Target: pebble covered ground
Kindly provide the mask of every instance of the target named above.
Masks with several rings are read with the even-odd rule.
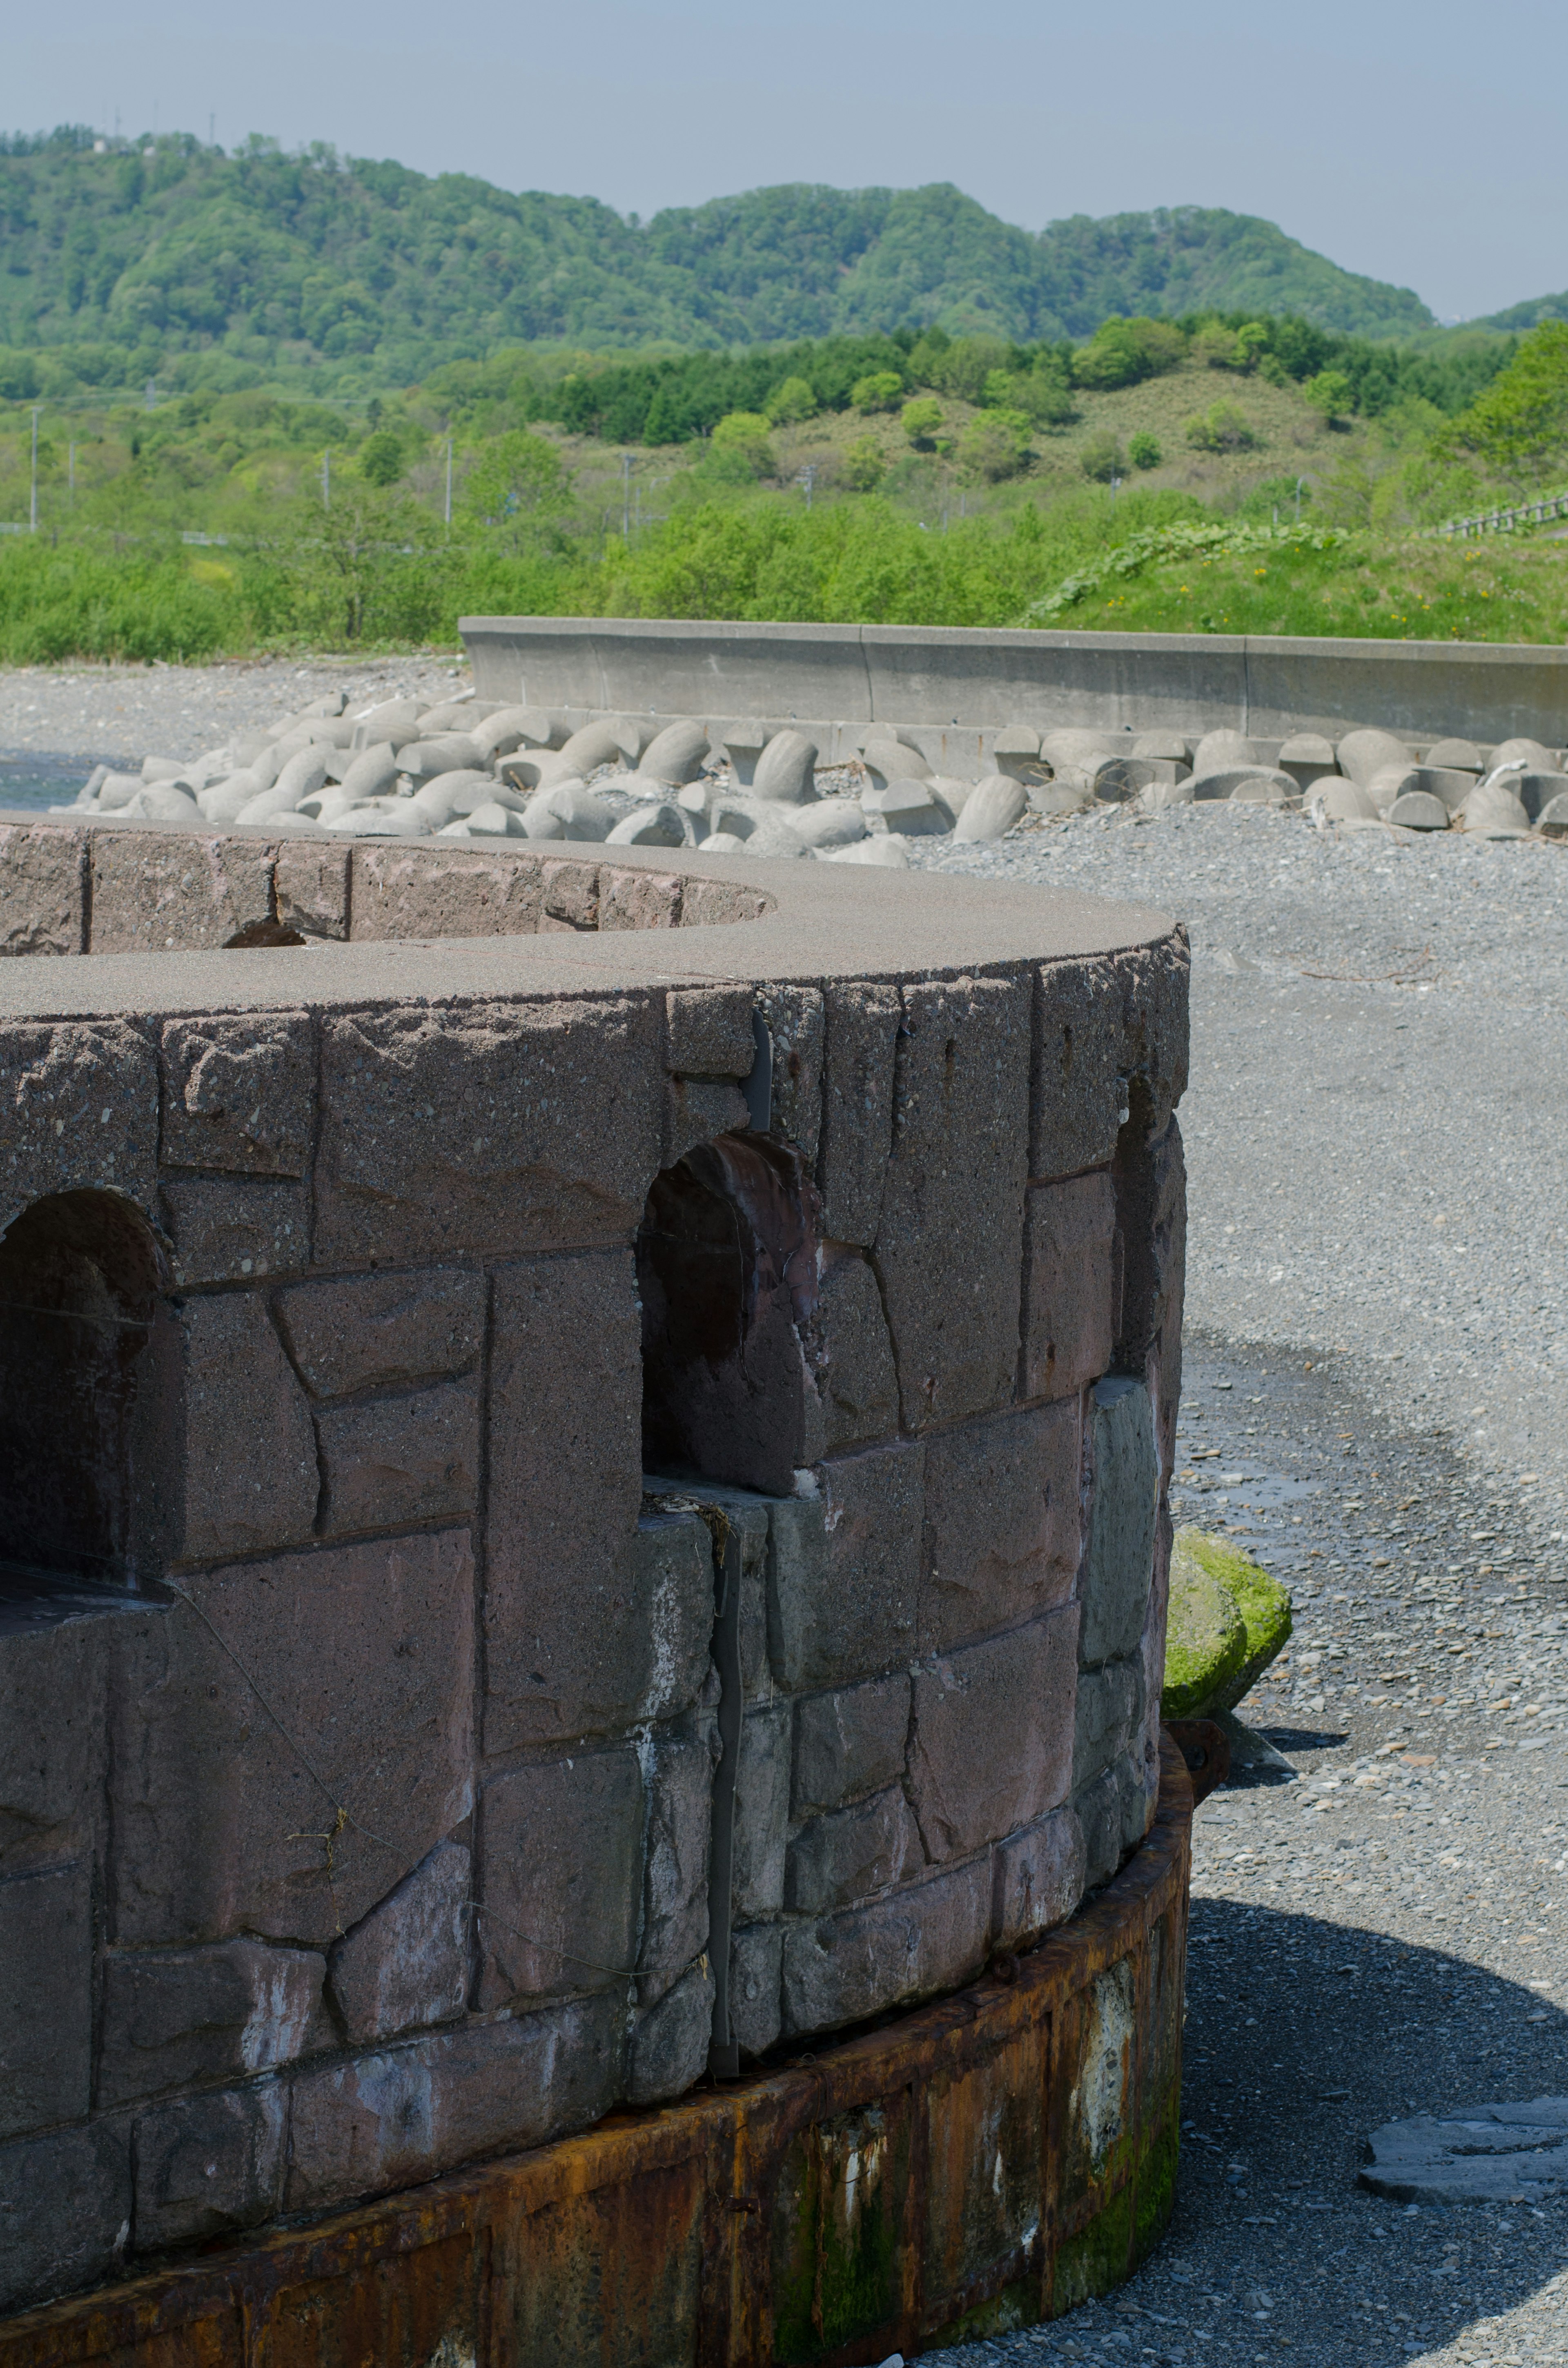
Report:
[[[1521,2368],[1568,2362],[1568,2205],[1402,2209],[1355,2186],[1366,2133],[1400,2114],[1568,2091],[1568,845],[1315,828],[1300,814],[1215,803],[1134,819],[1120,807],[1017,832],[996,845],[912,840],[915,864],[1140,899],[1183,917],[1194,941],[1193,1081],[1182,1111],[1190,1172],[1187,1370],[1176,1475],[1177,1518],[1233,1533],[1292,1586],[1298,1616],[1290,1651],[1242,1710],[1288,1764],[1242,1774],[1198,1811],[1180,2181],[1175,2223],[1158,2253],[1122,2293],[1045,2328],[925,2357],[927,2368],[1025,2361],[1283,2362],[1303,2368]],[[63,754],[74,782],[91,759],[199,745],[350,680],[356,704],[403,691],[442,696],[457,670],[405,661],[384,666],[22,672],[0,677],[0,771]]]

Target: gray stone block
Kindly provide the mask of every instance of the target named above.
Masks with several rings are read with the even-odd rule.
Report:
[[[215,1178],[191,1175],[165,1177],[160,1192],[164,1228],[171,1244],[173,1280],[182,1285],[249,1281],[298,1271],[309,1266],[311,1253],[309,1184],[278,1178]]]
[[[669,990],[665,996],[666,1028],[665,1059],[669,1071],[685,1076],[738,1080],[748,1076],[756,1057],[753,1020],[754,999],[750,987],[720,987]]]
[[[97,2102],[107,2108],[200,2083],[268,2070],[290,2063],[331,2033],[319,2021],[325,1959],[315,1952],[271,1946],[244,1937],[199,1949],[111,1952],[105,1957]]]
[[[999,1844],[994,1853],[992,1941],[999,1948],[1019,1948],[1067,1918],[1076,1908],[1085,1890],[1086,1857],[1083,1829],[1074,1807],[1065,1804]]]
[[[1078,1590],[1083,1611],[1078,1647],[1083,1666],[1089,1668],[1132,1653],[1143,1631],[1151,1589],[1159,1478],[1149,1392],[1142,1383],[1116,1375],[1097,1384],[1090,1398],[1090,1445],[1093,1493],[1086,1550]]]
[[[131,2232],[132,2203],[129,2122],[118,2116],[59,2130],[0,2149],[0,2309],[16,2310],[85,2288],[121,2269]]]
[[[825,1814],[808,1822],[790,1843],[785,1903],[792,1911],[819,1916],[889,1889],[926,1865],[918,1827],[901,1790],[895,1786],[856,1805]]]
[[[306,1171],[313,1132],[315,1066],[312,1026],[308,1012],[166,1021],[162,1033],[162,1159],[167,1166],[300,1178]]]
[[[489,1752],[559,1741],[632,1723],[653,1680],[647,1618],[634,1589],[634,1545],[640,1506],[642,1374],[640,1316],[631,1256],[619,1250],[530,1262],[500,1271],[494,1281],[490,1404],[484,1738]],[[538,1419],[541,1406],[552,1409],[548,1427]]]
[[[0,1877],[48,1868],[90,1851],[97,1836],[107,1764],[107,1676],[111,1620],[99,1618],[17,1629],[0,1635]]]
[[[888,1327],[876,1275],[865,1258],[845,1251],[826,1263],[820,1281],[814,1321],[814,1337],[820,1349],[815,1373],[826,1449],[830,1453],[883,1437],[897,1430],[899,1411],[897,1381]]]
[[[1110,1174],[1105,1170],[1028,1190],[1026,1202],[1021,1395],[1028,1398],[1055,1398],[1077,1391],[1108,1369],[1118,1328],[1115,1190]]]
[[[359,2045],[450,2020],[465,2010],[470,1975],[470,1851],[461,1844],[445,1840],[350,1932],[334,1945],[327,1964],[331,1997],[348,2043]]]
[[[329,1018],[322,1033],[322,1144],[317,1161],[317,1258],[334,1263],[440,1258],[471,1249],[518,1254],[630,1240],[659,1158],[663,1068],[658,998],[627,996],[572,1003],[392,1008]]]
[[[799,1148],[810,1171],[817,1158],[821,1133],[824,1028],[824,996],[815,988],[768,985],[756,990],[756,1003],[770,1033],[772,1071],[770,1132]]]
[[[493,1780],[483,1793],[477,1913],[480,2009],[489,2012],[516,1999],[584,1992],[625,1991],[636,1955],[643,1869],[644,1784],[636,1749],[626,1747],[525,1766]]]
[[[276,915],[280,925],[308,938],[339,941],[347,939],[349,928],[349,866],[352,850],[340,843],[320,846],[290,837],[278,847],[275,877]]]
[[[320,1525],[324,1535],[408,1526],[423,1521],[460,1520],[474,1510],[478,1497],[480,1457],[480,1393],[475,1380],[445,1383],[395,1396],[323,1408],[315,1417],[324,1484]]]
[[[1081,1672],[1077,1683],[1071,1788],[1076,1793],[1113,1760],[1127,1754],[1136,1740],[1141,1747],[1145,1698],[1142,1656]]]
[[[895,987],[855,984],[828,985],[824,991],[824,1038],[822,1120],[816,1178],[822,1194],[821,1231],[824,1239],[868,1246],[876,1236],[892,1144],[896,1041],[903,1016],[901,999]]]
[[[893,1782],[903,1773],[910,1714],[910,1679],[901,1671],[886,1678],[808,1697],[795,1705],[795,1750],[791,1807],[796,1818],[839,1807]]]
[[[1080,1550],[1080,1415],[1076,1396],[1051,1405],[971,1422],[926,1441],[919,1641],[923,1652],[936,1652],[1028,1620],[1066,1600],[1074,1586]]]
[[[749,1709],[743,1723],[735,1795],[733,1906],[736,1919],[750,1919],[776,1912],[783,1903],[786,1846],[790,1802],[791,1717],[790,1704],[783,1702]]]
[[[49,825],[0,827],[0,957],[71,956],[85,953],[87,840],[85,831]]]
[[[926,1855],[935,1864],[960,1857],[1032,1822],[1066,1797],[1072,1769],[1077,1608],[1067,1604],[1028,1627],[946,1656],[914,1675],[908,1784]]]
[[[144,1209],[152,1208],[156,1168],[158,1106],[156,1055],[151,1043],[137,1029],[121,1020],[9,1024],[0,1027],[0,1105],[6,1112],[6,1171],[0,1216],[6,1225],[27,1203],[48,1193],[97,1185],[127,1194]]]
[[[93,1941],[89,1866],[82,1860],[69,1865],[14,1875],[0,1882],[0,2138],[17,2136],[49,2124],[75,2119],[86,2112],[90,2095],[93,2031]]]
[[[787,2034],[800,2034],[862,2021],[889,2008],[956,1987],[978,1971],[987,1952],[991,1910],[990,1861],[983,1859],[903,1888],[875,1903],[789,1930],[783,1945],[782,2029]]]
[[[773,1510],[769,1591],[769,1644],[776,1681],[790,1694],[873,1675],[908,1659],[915,1646],[924,1475],[924,1446],[906,1443],[833,1459],[819,1467],[820,1497],[777,1501]]]
[[[1012,1398],[1017,1371],[1031,1034],[1029,981],[1025,977],[907,986],[898,1051],[893,1141],[873,1251],[893,1344],[904,1429],[917,1430],[995,1408]]]
[[[242,2088],[175,2100],[137,2115],[134,2132],[134,2248],[140,2252],[238,2230],[274,2217],[281,2206],[288,2100],[284,2084],[267,2079]]]
[[[1108,1163],[1113,1156],[1126,1099],[1120,985],[1112,963],[1103,958],[1041,964],[1036,974],[1033,1051],[1031,1064],[1029,1174],[1036,1180],[1065,1177]]]
[[[198,1942],[247,1930],[265,1938],[324,1943],[354,1924],[467,1815],[472,1805],[472,1566],[467,1532],[448,1531],[324,1548],[233,1565],[179,1582],[191,1602],[120,1624],[110,1793],[115,1837],[110,1891],[114,1939],[127,1948]]]
[[[784,1927],[777,1922],[737,1928],[732,1938],[730,1996],[732,2026],[744,2055],[756,2057],[766,2053],[778,2038],[781,2020],[781,1983]]]
[[[750,1125],[746,1102],[736,1083],[675,1076],[669,1080],[665,1110],[662,1163],[665,1167],[673,1166],[697,1144],[711,1143],[723,1134],[746,1132]]]
[[[1141,1748],[1135,1756],[1123,1754],[1073,1797],[1072,1807],[1079,1822],[1085,1843],[1085,1888],[1096,1889],[1109,1880],[1145,1831],[1145,1801]]]
[[[705,1522],[693,1511],[674,1508],[699,1504],[722,1513],[729,1539],[739,1538],[741,1555],[739,1635],[744,1695],[747,1702],[772,1698],[772,1680],[767,1660],[767,1602],[771,1513],[777,1501],[754,1491],[709,1481],[664,1481],[652,1474],[645,1478],[643,1532],[656,1531],[664,1520],[680,1523],[680,1535],[691,1543],[680,1548],[680,1601],[686,1606],[680,1629],[689,1642],[690,1691],[647,1714],[663,1716],[690,1705],[709,1674],[715,1602],[712,1543]],[[653,1590],[672,1602],[667,1580]],[[640,1581],[646,1590],[653,1587],[651,1577]]]
[[[663,1737],[655,1741],[649,1755],[648,1798],[641,1949],[638,1957],[642,2000],[651,2002],[704,1950],[709,1933],[708,1884],[712,1817],[713,1756],[706,1738]]]
[[[219,835],[111,830],[96,832],[92,842],[91,948],[93,954],[217,951],[271,920],[274,846],[262,837],[242,838]]]
[[[280,1329],[301,1375],[313,1396],[328,1399],[368,1388],[388,1389],[426,1379],[464,1375],[475,1366],[483,1344],[486,1291],[483,1276],[453,1267],[435,1267],[409,1275],[364,1275],[308,1283],[285,1291],[278,1303]]]
[[[635,2107],[669,2100],[687,2092],[705,2072],[712,2032],[714,1982],[705,1964],[691,1965],[656,2004],[636,2017],[631,2039],[626,2091],[627,2101]]]
[[[652,1668],[642,1711],[648,1719],[664,1719],[691,1708],[701,1691],[710,1671],[715,1595],[712,1542],[705,1523],[695,1514],[649,1513],[646,1504],[634,1538],[634,1582],[636,1600],[648,1622]],[[761,1565],[766,1554],[766,1515],[761,1517],[755,1559]],[[759,1568],[753,1588],[760,1595],[762,1581]]]
[[[177,1552],[184,1561],[212,1560],[231,1554],[294,1543],[312,1536],[320,1492],[315,1441],[306,1402],[259,1293],[242,1292],[188,1300],[179,1315],[185,1347],[184,1523]]]

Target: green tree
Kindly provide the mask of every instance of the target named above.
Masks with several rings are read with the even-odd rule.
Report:
[[[462,486],[461,507],[467,515],[486,525],[498,526],[515,518],[533,519],[559,516],[570,503],[570,475],[559,452],[547,439],[526,430],[510,430],[483,446],[468,461]]]
[[[1562,471],[1568,461],[1568,323],[1553,321],[1541,324],[1524,338],[1510,364],[1449,427],[1433,441],[1438,458],[1472,458],[1486,470],[1523,491]]]
[[[857,380],[851,390],[851,402],[854,407],[865,415],[891,410],[897,404],[903,391],[903,381],[899,374],[890,370],[869,373]]]
[[[776,426],[804,421],[813,416],[820,407],[815,394],[809,381],[801,376],[793,375],[785,379],[767,399],[765,408],[767,419]]]
[[[1127,473],[1127,459],[1119,438],[1111,431],[1102,431],[1087,438],[1080,452],[1080,464],[1085,476],[1093,482],[1106,484]]]
[[[998,407],[980,410],[967,424],[958,438],[957,456],[960,472],[971,481],[996,482],[1019,473],[1028,460],[1030,422],[1021,411]]]
[[[711,431],[710,444],[716,455],[733,458],[744,463],[755,478],[774,475],[777,461],[768,439],[768,420],[760,413],[734,410],[718,421]]]
[[[886,462],[875,438],[865,436],[855,440],[845,452],[842,469],[844,482],[855,492],[867,493],[874,491],[886,473]]]
[[[1184,426],[1185,439],[1193,449],[1220,453],[1254,448],[1258,440],[1256,433],[1238,405],[1225,398],[1212,404],[1207,412],[1190,416]]]
[[[397,437],[386,429],[378,429],[366,438],[358,456],[360,473],[373,485],[383,488],[396,483],[403,473],[403,461],[402,447]]]
[[[1353,408],[1354,393],[1349,379],[1339,370],[1324,369],[1307,380],[1301,390],[1304,398],[1330,425],[1347,416]]]
[[[931,450],[942,426],[944,415],[941,404],[933,395],[913,397],[903,404],[901,416],[903,430],[911,444],[918,450]]]
[[[1164,457],[1161,446],[1155,437],[1148,431],[1139,431],[1130,438],[1128,445],[1128,456],[1133,466],[1142,471],[1153,470],[1160,465]]]
[[[1122,387],[1174,369],[1186,356],[1186,342],[1179,328],[1171,323],[1135,317],[1106,320],[1087,343],[1074,350],[1072,365],[1074,380],[1080,385],[1105,391]]]

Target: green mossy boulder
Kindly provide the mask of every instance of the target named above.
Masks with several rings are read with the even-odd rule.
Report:
[[[1176,1532],[1173,1549],[1162,1712],[1167,1717],[1199,1717],[1235,1708],[1282,1648],[1291,1633],[1291,1607],[1287,1589],[1228,1542],[1187,1528]]]

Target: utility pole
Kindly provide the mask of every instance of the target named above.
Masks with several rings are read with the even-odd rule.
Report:
[[[330,509],[330,447],[324,451],[321,472],[324,510]]]
[[[451,520],[452,495],[453,450],[453,437],[449,433],[447,440],[444,518],[446,527],[449,530]]]
[[[630,451],[623,450],[620,456],[623,484],[623,515],[622,529],[623,540],[630,541],[630,498],[631,472],[633,457]]]
[[[29,531],[36,533],[38,527],[38,446],[40,409],[34,406],[31,416],[31,480]]]

